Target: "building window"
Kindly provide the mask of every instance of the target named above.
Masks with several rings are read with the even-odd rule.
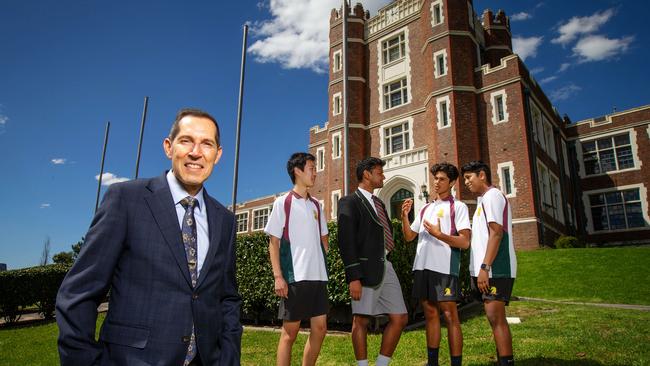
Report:
[[[541,163],[538,162],[538,180],[539,180],[538,184],[540,192],[540,198],[542,202],[542,210],[550,215],[552,211],[552,206],[551,192],[549,182],[549,176],[547,167]]]
[[[434,78],[438,78],[447,74],[447,53],[446,49],[444,49],[434,53],[434,63],[435,67],[434,72]]]
[[[325,167],[325,148],[322,146],[317,148],[316,153],[316,165],[317,171],[323,171]]]
[[[248,219],[249,213],[247,212],[242,212],[244,213],[240,213],[236,214],[237,226],[237,233],[244,233],[248,231]]]
[[[261,208],[263,209],[258,209],[253,211],[253,224],[252,231],[256,231],[264,229],[268,221],[270,210],[269,208]]]
[[[403,79],[390,83],[384,86],[384,108],[387,109],[393,108],[408,102],[407,87],[407,82],[405,77]]]
[[[550,174],[549,179],[550,177],[549,187],[551,191],[551,200],[552,216],[560,222],[564,222],[564,217],[563,212],[561,208],[561,203],[562,201],[561,196],[561,192],[559,180],[554,174]]]
[[[443,1],[439,0],[437,1],[432,2],[431,8],[432,18],[432,26],[435,26],[444,22],[443,5]]]
[[[507,99],[507,95],[504,89],[491,94],[492,118],[493,124],[497,124],[507,122],[508,120],[507,104],[506,103]]]
[[[331,219],[337,219],[337,215],[338,203],[341,197],[341,190],[336,190],[331,193]]]
[[[451,124],[450,100],[448,95],[447,96],[436,99],[437,108],[437,119],[438,119],[437,123],[438,129],[449,127]]]
[[[546,151],[553,161],[557,161],[556,151],[555,146],[555,141],[553,132],[553,128],[551,124],[545,116],[543,116],[544,126],[544,135],[546,143],[545,151]]]
[[[512,160],[507,162],[499,163],[497,173],[499,177],[500,187],[503,193],[508,197],[516,197],[516,192],[514,174],[514,166]]]
[[[631,168],[635,167],[634,159],[632,151],[632,146],[629,133],[619,134],[621,135],[610,136],[594,140],[582,142],[583,159],[585,170],[587,175],[599,174]]]
[[[639,188],[591,194],[588,194],[594,231],[616,230],[642,227],[646,226],[645,220],[643,216],[643,211]]]
[[[409,122],[405,122],[399,124],[384,128],[384,154],[388,155],[410,149],[410,131]]]
[[[561,141],[562,151],[564,163],[564,167],[566,175],[569,176],[570,174],[568,155],[567,144],[565,140],[563,138]]]
[[[341,70],[342,68],[342,50],[338,50],[333,53],[333,57],[332,64],[333,72],[337,72]]]
[[[383,65],[387,64],[405,57],[405,37],[404,33],[400,33],[400,34],[387,40],[382,42]]]
[[[332,135],[332,159],[336,159],[340,158],[341,154],[341,132],[337,132]]]
[[[340,92],[333,94],[332,105],[332,113],[333,115],[337,115],[341,114],[342,108],[342,96],[341,92]]]

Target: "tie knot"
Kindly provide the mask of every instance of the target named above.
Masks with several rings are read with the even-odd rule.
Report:
[[[187,211],[188,207],[189,209],[193,209],[196,205],[198,201],[197,200],[196,198],[189,196],[187,196],[180,201],[180,203]]]
[[[382,204],[382,202],[377,196],[373,195],[371,197],[373,201],[379,204]]]

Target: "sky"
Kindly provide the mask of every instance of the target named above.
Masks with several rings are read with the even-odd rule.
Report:
[[[339,0],[154,1],[4,0],[0,2],[0,261],[12,269],[38,265],[45,240],[51,241],[50,255],[67,250],[85,234],[93,216],[105,127],[109,120],[111,124],[101,193],[111,184],[133,178],[144,96],[150,97],[141,157],[139,177],[160,176],[170,165],[161,148],[177,109],[196,106],[213,114],[220,123],[224,155],[206,184],[207,191],[226,205],[231,204],[236,120],[243,25],[250,24],[242,121],[238,202],[287,190],[291,185],[284,168],[289,154],[307,149],[310,127],[327,122],[327,64],[329,15],[332,8],[340,6]],[[479,16],[485,8],[503,9],[510,15],[514,46],[561,114],[567,113],[573,122],[650,103],[649,34],[647,27],[648,1],[582,0],[578,1],[474,0],[474,6]],[[387,0],[361,1],[373,16]]]

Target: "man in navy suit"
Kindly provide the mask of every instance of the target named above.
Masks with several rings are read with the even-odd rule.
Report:
[[[59,328],[59,352],[61,365],[239,365],[242,328],[239,320],[241,300],[235,283],[235,222],[233,214],[208,194],[203,186],[222,155],[218,124],[212,116],[200,110],[185,109],[179,112],[168,137],[163,144],[166,155],[172,162],[172,170],[156,178],[135,180],[110,186],[92,222],[80,255],[61,285],[57,298],[57,321]],[[99,341],[95,340],[97,307],[110,289],[109,310],[100,332]]]

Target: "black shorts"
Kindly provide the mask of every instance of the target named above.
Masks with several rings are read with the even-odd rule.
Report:
[[[459,278],[455,276],[436,272],[424,269],[426,270],[414,270],[414,283],[412,292],[412,296],[417,299],[427,299],[434,302],[453,301],[458,301],[460,297],[458,289]]]
[[[478,301],[492,300],[503,301],[507,306],[510,300],[515,278],[489,278],[489,285],[490,289],[488,294],[481,293],[477,284],[477,277],[471,277],[471,286],[473,295]]]
[[[288,298],[281,298],[278,317],[280,319],[291,321],[299,321],[322,315],[327,314],[329,306],[328,304],[327,281],[300,281],[288,284]]]

